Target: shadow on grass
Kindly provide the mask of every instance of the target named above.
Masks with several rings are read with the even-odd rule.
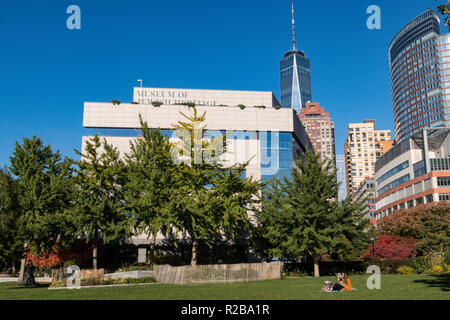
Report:
[[[29,287],[18,284],[12,287],[6,289],[10,290],[27,289],[32,289],[47,288],[51,285],[47,283],[37,283],[36,286]]]
[[[429,286],[430,287],[436,287],[441,288],[442,291],[449,292],[450,290],[450,275],[448,274],[442,274],[438,275],[430,275],[432,278],[416,280],[413,282],[417,283],[421,283]]]

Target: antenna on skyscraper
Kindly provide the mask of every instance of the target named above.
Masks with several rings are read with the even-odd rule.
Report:
[[[296,49],[295,31],[295,27],[294,12],[294,5],[292,2],[292,32],[293,38],[292,42],[293,46],[293,51],[297,50]]]

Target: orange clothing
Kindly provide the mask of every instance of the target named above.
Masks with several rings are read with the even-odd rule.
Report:
[[[351,283],[350,278],[347,278],[345,283],[343,284],[344,288],[340,291],[346,291],[353,290],[352,284]]]

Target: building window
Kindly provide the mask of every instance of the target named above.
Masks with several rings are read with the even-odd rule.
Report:
[[[450,201],[450,194],[439,194],[439,201]]]
[[[414,204],[413,200],[411,200],[407,202],[407,204],[408,208],[412,208],[414,205]]]
[[[427,195],[426,198],[427,203],[433,202],[433,195],[431,194],[429,195]]]
[[[416,201],[416,205],[424,204],[423,203],[423,197],[420,197],[415,199]]]
[[[450,177],[438,177],[437,180],[437,185],[440,186],[450,186]]]

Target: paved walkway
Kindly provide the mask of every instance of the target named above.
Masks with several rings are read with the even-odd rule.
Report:
[[[0,283],[7,282],[17,282],[19,281],[19,277],[0,277]],[[52,281],[51,277],[36,277],[35,280],[37,282],[50,282]]]

